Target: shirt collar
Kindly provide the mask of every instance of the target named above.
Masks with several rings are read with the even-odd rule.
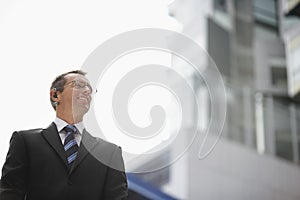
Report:
[[[63,128],[67,125],[68,125],[68,123],[61,119],[57,117],[56,117],[54,121],[54,122],[56,125],[58,132],[61,132]],[[83,122],[79,122],[79,123],[72,124],[76,127],[80,134],[84,133],[83,132],[84,127]]]

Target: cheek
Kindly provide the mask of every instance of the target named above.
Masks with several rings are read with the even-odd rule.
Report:
[[[71,94],[70,97],[71,100],[75,101],[78,97],[79,95],[80,97],[80,92],[74,90]]]
[[[75,94],[72,93],[74,92],[66,92],[66,94],[65,92],[63,96],[62,94],[62,101],[66,102],[67,103],[71,103],[74,95],[74,100],[75,98]]]

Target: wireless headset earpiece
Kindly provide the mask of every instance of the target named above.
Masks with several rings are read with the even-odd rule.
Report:
[[[53,88],[53,89],[55,92],[53,95],[54,98],[57,98],[56,88]]]

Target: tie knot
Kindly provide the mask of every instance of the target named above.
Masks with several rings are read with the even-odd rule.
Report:
[[[67,133],[75,133],[77,129],[76,128],[74,125],[66,125],[64,128],[64,129],[66,132]]]

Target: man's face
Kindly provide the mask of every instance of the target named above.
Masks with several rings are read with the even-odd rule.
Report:
[[[92,90],[88,81],[85,76],[78,74],[69,74],[65,76],[66,81],[63,92],[61,92],[60,97],[61,97],[60,102],[60,106],[66,111],[64,112],[68,112],[72,111],[73,115],[78,116],[82,116],[88,111],[90,107],[91,97]]]

